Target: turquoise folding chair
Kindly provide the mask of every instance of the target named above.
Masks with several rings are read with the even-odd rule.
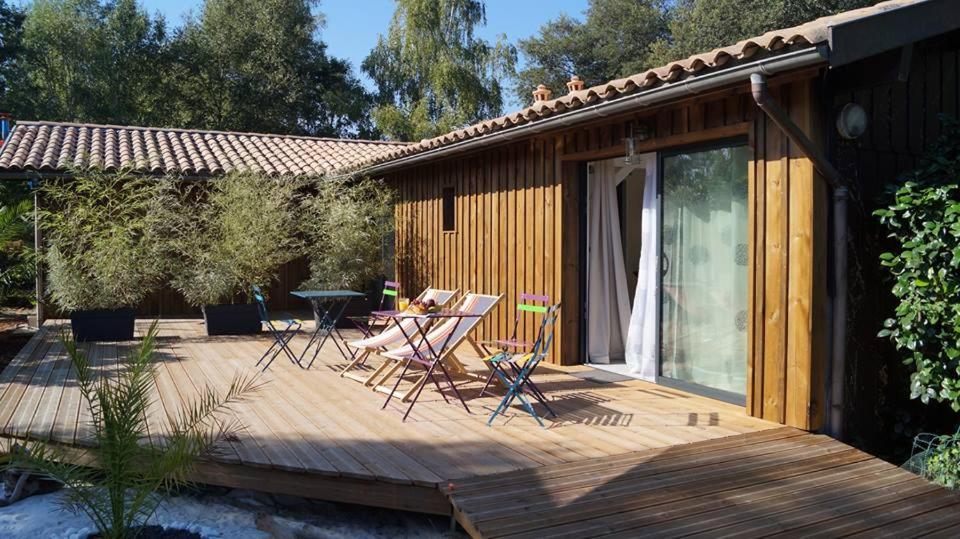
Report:
[[[532,374],[538,365],[546,356],[552,342],[560,304],[558,303],[548,308],[544,315],[536,341],[531,352],[526,354],[513,354],[503,351],[486,360],[497,367],[492,372],[508,390],[486,424],[490,427],[498,414],[505,414],[515,399],[519,399],[523,407],[538,423],[542,427],[546,427],[527,397],[531,397],[545,407],[552,417],[557,416],[549,406],[546,397],[531,379]],[[508,364],[510,372],[502,367]]]
[[[550,296],[525,293],[521,293],[519,297],[520,302],[516,305],[516,313],[514,325],[510,336],[506,339],[500,339],[488,341],[480,341],[486,353],[484,360],[490,368],[490,373],[480,393],[481,398],[485,393],[496,375],[496,371],[501,368],[499,362],[490,360],[512,352],[518,352],[530,350],[534,343],[522,340],[518,336],[520,325],[525,314],[533,316],[546,313],[550,302]],[[486,346],[497,347],[498,353],[491,353]]]
[[[289,343],[299,331],[301,324],[299,320],[291,320],[275,321],[286,325],[284,329],[279,329],[271,319],[267,310],[263,293],[259,286],[252,285],[253,296],[257,304],[261,323],[266,326],[274,341],[261,357],[255,365],[259,367],[266,359],[262,371],[266,371],[280,353],[285,353],[292,363],[302,367],[298,358],[289,347]]]

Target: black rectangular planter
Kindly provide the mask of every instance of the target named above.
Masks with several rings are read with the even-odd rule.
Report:
[[[70,316],[73,335],[75,340],[79,342],[106,341],[124,341],[133,340],[134,336],[135,309],[124,308],[112,310],[91,310],[73,311]]]
[[[227,335],[246,335],[259,333],[261,329],[261,321],[256,304],[221,304],[219,305],[205,305],[203,309],[204,319],[208,336]]]

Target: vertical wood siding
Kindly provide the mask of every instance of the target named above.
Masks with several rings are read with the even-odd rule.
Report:
[[[748,135],[754,152],[749,174],[751,264],[749,273],[750,335],[747,412],[754,415],[803,428],[817,428],[822,409],[826,344],[825,314],[826,190],[808,160],[799,155],[780,132],[759,114],[744,87],[706,97],[483,150],[397,171],[386,177],[398,190],[396,213],[397,276],[407,295],[413,296],[428,285],[504,295],[504,301],[478,332],[481,340],[509,334],[519,292],[542,293],[563,301],[563,315],[548,362],[580,364],[582,298],[579,293],[583,267],[580,257],[580,217],[586,206],[580,195],[578,175],[583,162],[624,155],[624,140],[634,123],[647,126],[653,137],[637,144],[642,153]],[[782,104],[804,130],[816,138],[817,110],[813,105],[813,85],[807,78],[774,87]],[[456,231],[442,232],[442,188],[453,187],[456,192]],[[522,327],[523,337],[533,339],[536,329],[529,323]]]
[[[748,408],[754,416],[810,430],[818,428],[822,420],[825,394],[827,295],[826,285],[827,213],[827,191],[823,181],[815,172],[810,161],[799,152],[779,129],[763,115],[757,115],[750,135],[755,156],[750,171],[750,231],[753,261],[750,268],[751,311],[751,356],[748,361]],[[802,81],[774,89],[774,94],[795,123],[816,141],[819,137],[812,82]]]
[[[504,299],[493,314],[484,321],[478,332],[478,339],[498,338],[511,331],[520,292],[543,294],[559,299],[559,272],[561,225],[558,199],[562,194],[554,144],[550,139],[535,139],[477,154],[404,171],[392,177],[398,192],[396,243],[397,247],[396,274],[404,295],[412,297],[428,286],[491,294],[504,294]],[[441,193],[446,186],[455,189],[455,231],[443,231]],[[528,339],[537,331],[530,316],[526,316],[522,332]],[[555,337],[555,343],[562,342],[561,329]],[[558,358],[556,343],[551,357]]]

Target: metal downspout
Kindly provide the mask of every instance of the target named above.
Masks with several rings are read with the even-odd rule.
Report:
[[[833,192],[833,225],[832,229],[834,262],[833,267],[834,294],[831,311],[831,356],[828,429],[832,436],[839,439],[843,437],[843,406],[847,301],[847,209],[849,192],[845,182],[839,172],[778,104],[769,92],[764,74],[755,73],[750,76],[752,95],[757,105],[805,156],[810,159],[816,169],[828,183]]]

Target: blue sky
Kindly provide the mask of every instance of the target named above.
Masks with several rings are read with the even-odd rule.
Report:
[[[327,43],[329,53],[334,56],[349,59],[358,75],[360,63],[376,43],[378,34],[386,31],[394,9],[392,0],[324,0],[319,9],[326,15],[326,25],[321,34],[322,39]],[[582,13],[586,8],[589,0],[486,0],[488,25],[478,31],[480,36],[491,41],[499,34],[505,34],[511,42],[535,34],[541,25],[563,13],[582,19]],[[202,0],[140,0],[150,12],[158,11],[164,15],[171,26],[179,25],[189,11],[199,12]],[[518,108],[516,103],[508,103],[508,109]]]

